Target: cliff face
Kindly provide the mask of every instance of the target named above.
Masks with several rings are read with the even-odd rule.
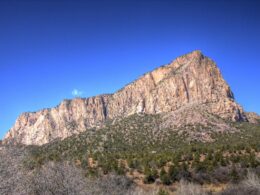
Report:
[[[202,106],[207,112],[218,116],[224,119],[235,121],[243,121],[248,120],[243,110],[234,100],[233,94],[225,81],[222,77],[220,71],[212,60],[206,57],[199,51],[195,51],[178,58],[171,63],[157,69],[144,75],[132,83],[113,94],[109,95],[102,95],[85,99],[79,98],[64,101],[57,107],[50,109],[46,109],[36,112],[22,114],[17,120],[15,124],[9,131],[5,137],[4,142],[14,141],[18,143],[39,145],[47,143],[57,138],[65,138],[73,134],[76,134],[84,131],[88,128],[102,126],[106,120],[125,117],[137,113],[142,113],[153,114],[174,112],[185,107]]]
[[[97,127],[106,120],[106,114],[105,110],[108,102],[109,95],[104,95],[102,96],[93,97],[85,99],[81,99],[79,98],[71,100],[65,100],[58,106],[54,108],[50,109],[45,109],[37,112],[29,113],[24,113],[20,115],[15,124],[8,132],[4,139],[5,142],[9,140],[19,143],[28,144],[33,144],[40,145],[46,143],[53,140],[57,138],[65,138],[74,134],[82,132],[91,127]]]

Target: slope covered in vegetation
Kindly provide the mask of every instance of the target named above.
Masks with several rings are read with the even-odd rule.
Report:
[[[113,173],[120,175],[126,175],[138,184],[150,185],[150,184],[170,186],[179,181],[183,180],[194,182],[200,184],[217,184],[237,183],[244,179],[249,171],[260,175],[260,126],[255,124],[245,123],[231,123],[229,124],[238,131],[234,133],[220,133],[212,132],[212,136],[214,141],[206,143],[188,140],[185,131],[179,133],[170,129],[163,129],[160,127],[161,117],[158,115],[133,115],[129,117],[121,120],[109,122],[104,129],[90,129],[83,133],[65,139],[61,141],[57,140],[43,146],[31,146],[30,154],[24,161],[24,166],[32,170],[39,168],[50,161],[55,162],[60,162],[67,161],[72,162],[81,167],[86,177],[98,177]],[[199,131],[199,129],[190,129],[193,131]]]

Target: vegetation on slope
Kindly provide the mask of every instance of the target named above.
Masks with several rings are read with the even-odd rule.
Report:
[[[155,182],[169,185],[183,179],[201,184],[214,183],[224,183],[231,182],[236,183],[242,180],[249,170],[254,172],[260,175],[260,163],[259,159],[260,149],[260,126],[247,123],[233,123],[232,126],[240,130],[240,132],[232,133],[214,133],[214,142],[207,143],[187,141],[184,134],[180,135],[176,132],[169,129],[160,129],[160,115],[133,115],[129,117],[116,122],[112,122],[102,129],[91,129],[79,135],[73,136],[61,141],[56,141],[40,147],[34,146],[29,157],[24,161],[24,165],[28,168],[32,170],[50,161],[69,161],[74,162],[84,170],[86,176],[92,176],[105,175],[112,172],[122,175],[127,175],[134,179],[137,177],[144,183],[150,184]]]

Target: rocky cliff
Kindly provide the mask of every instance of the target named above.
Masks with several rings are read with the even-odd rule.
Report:
[[[194,51],[176,59],[170,63],[144,75],[135,81],[113,94],[103,95],[87,98],[78,98],[71,100],[64,100],[61,104],[54,108],[41,110],[37,112],[23,113],[17,120],[15,124],[9,131],[5,137],[3,142],[13,142],[27,144],[34,144],[39,145],[47,143],[57,138],[64,138],[84,131],[89,128],[96,127],[101,127],[108,119],[116,119],[128,116],[137,113],[155,114],[174,113],[184,108],[201,107],[208,113],[215,115],[225,120],[238,121],[248,121],[247,116],[239,105],[234,101],[234,97],[230,88],[222,77],[219,70],[214,62],[199,51]],[[175,114],[171,114],[170,116],[175,116]]]

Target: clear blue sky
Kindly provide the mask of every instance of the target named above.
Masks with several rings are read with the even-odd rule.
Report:
[[[259,60],[260,52],[260,1],[254,0],[195,0],[176,0],[97,0],[93,1],[65,0],[0,0],[0,139],[14,123],[19,114],[26,111],[36,111],[43,108],[56,106],[64,98],[73,98],[72,90],[77,89],[73,93],[86,97],[104,93],[111,93],[140,76],[144,73],[169,62],[178,56],[199,48],[203,53],[216,61],[224,77],[230,85],[238,102],[248,111],[254,111],[260,113],[260,64]]]

